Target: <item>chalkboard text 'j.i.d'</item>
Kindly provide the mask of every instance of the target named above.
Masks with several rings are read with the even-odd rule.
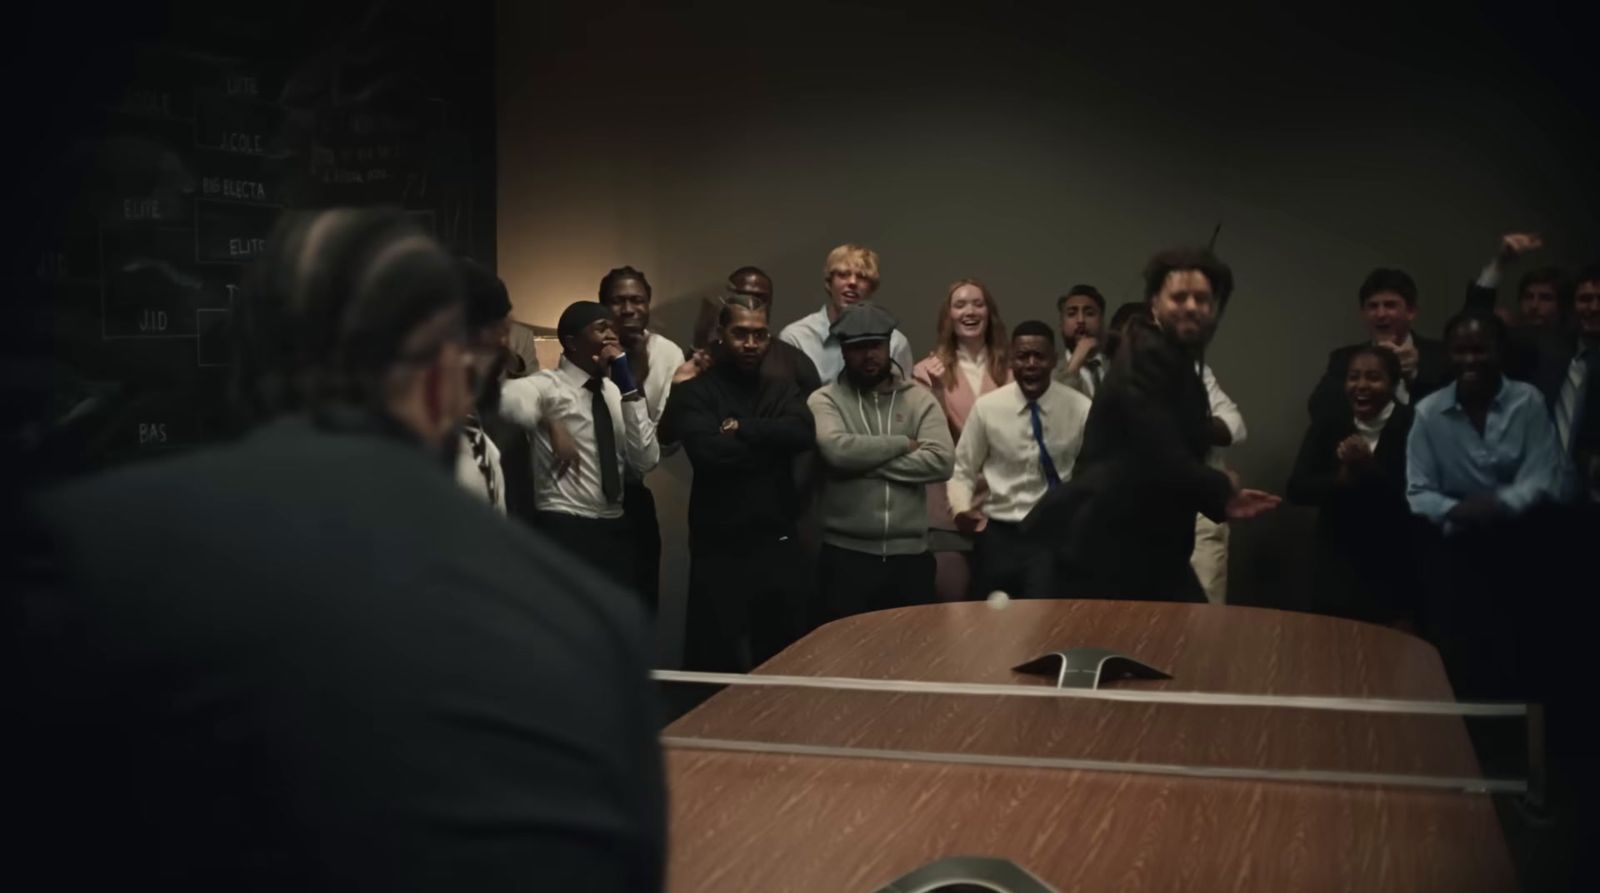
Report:
[[[153,333],[166,331],[169,324],[169,317],[166,311],[146,309],[141,312],[138,322],[138,328],[141,333]]]

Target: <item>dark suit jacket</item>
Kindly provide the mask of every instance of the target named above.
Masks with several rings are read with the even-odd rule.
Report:
[[[1411,514],[1405,497],[1407,440],[1414,416],[1412,408],[1397,404],[1381,435],[1371,464],[1346,481],[1340,482],[1336,450],[1339,443],[1356,432],[1351,414],[1315,420],[1304,436],[1286,492],[1291,503],[1319,508],[1317,524],[1318,552],[1313,608],[1319,612],[1383,622],[1411,613],[1418,587],[1415,552],[1418,522]]]
[[[1196,513],[1222,521],[1231,492],[1230,479],[1204,462],[1210,442],[1209,403],[1193,357],[1168,341],[1155,326],[1143,322],[1131,329],[1090,410],[1083,445],[1068,481],[1050,492],[1024,521],[1025,530],[1055,551],[1057,597],[1080,597],[1199,600],[1203,594],[1190,566]]]
[[[1505,375],[1532,384],[1544,395],[1548,404],[1554,407],[1567,374],[1568,367],[1578,347],[1578,338],[1569,328],[1545,326],[1514,326],[1509,329],[1511,353],[1504,361]],[[1496,291],[1482,287],[1473,282],[1468,285],[1463,309],[1491,313],[1496,303]]]
[[[1505,360],[1505,375],[1534,385],[1544,397],[1550,410],[1554,416],[1573,359],[1580,347],[1579,336],[1567,326],[1517,326],[1510,329],[1510,355]],[[1583,489],[1590,487],[1587,475],[1600,456],[1600,387],[1592,383],[1586,389],[1586,403],[1578,430],[1572,435],[1569,452],[1578,468]],[[1464,305],[1465,309],[1491,312],[1495,304],[1496,292],[1473,283],[1468,284]]]
[[[32,698],[28,728],[37,747],[28,765],[38,804],[29,848],[63,889],[95,889],[95,874],[163,889],[511,889],[654,890],[663,880],[664,800],[646,622],[636,600],[462,492],[438,460],[400,436],[322,429],[305,420],[283,420],[225,448],[125,470],[63,489],[42,500],[38,515],[54,554],[53,575],[30,581],[22,661]]]
[[[1308,412],[1313,420],[1338,417],[1349,412],[1344,390],[1346,372],[1351,355],[1366,344],[1354,344],[1341,347],[1330,352],[1326,369],[1307,401]],[[1424,397],[1448,383],[1452,376],[1448,358],[1443,342],[1425,337],[1413,330],[1412,337],[1418,354],[1416,379],[1407,382],[1409,405],[1414,406]]]

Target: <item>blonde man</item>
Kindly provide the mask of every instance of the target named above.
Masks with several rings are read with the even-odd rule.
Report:
[[[829,252],[824,267],[824,281],[827,301],[821,309],[790,324],[783,329],[778,338],[802,351],[812,360],[824,385],[836,381],[845,368],[840,342],[831,332],[832,325],[846,308],[871,299],[880,283],[878,254],[870,249],[855,244],[843,244]],[[914,362],[908,339],[896,328],[890,340],[890,356],[904,376],[910,376]]]

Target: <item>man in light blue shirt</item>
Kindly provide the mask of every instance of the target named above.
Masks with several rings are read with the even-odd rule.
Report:
[[[845,308],[869,300],[880,283],[877,253],[860,245],[844,244],[831,250],[825,263],[824,279],[828,300],[822,308],[786,326],[779,335],[780,339],[805,353],[816,367],[823,385],[833,384],[845,368],[839,340],[831,334],[831,328]],[[896,328],[890,338],[890,356],[909,379],[914,362],[907,338]]]
[[[1565,460],[1544,399],[1535,386],[1504,378],[1501,367],[1505,337],[1504,323],[1491,315],[1469,312],[1453,318],[1444,333],[1457,381],[1419,402],[1408,443],[1407,496],[1412,512],[1442,527],[1447,536],[1459,530],[1522,514],[1537,503],[1558,500],[1565,490]]]

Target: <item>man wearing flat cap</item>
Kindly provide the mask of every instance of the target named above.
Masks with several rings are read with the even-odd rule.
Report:
[[[916,386],[905,370],[891,361],[891,339],[897,323],[887,311],[868,302],[847,307],[830,328],[830,338],[837,340],[843,355],[843,371],[807,399],[815,421],[818,449],[825,466],[820,502],[824,541],[818,556],[820,603],[816,619],[824,622],[857,613],[933,601],[934,559],[927,549],[926,484],[947,481],[954,466],[954,450],[945,416],[930,391]]]
[[[548,538],[626,587],[634,589],[633,544],[623,511],[623,482],[628,471],[641,476],[655,467],[660,457],[655,428],[641,390],[634,379],[609,310],[597,301],[578,301],[569,306],[558,320],[557,332],[563,351],[556,368],[507,382],[502,390],[501,413],[533,433],[535,473],[535,524]],[[548,427],[538,422],[553,415],[562,422],[576,449],[577,462],[565,462],[553,447]]]

